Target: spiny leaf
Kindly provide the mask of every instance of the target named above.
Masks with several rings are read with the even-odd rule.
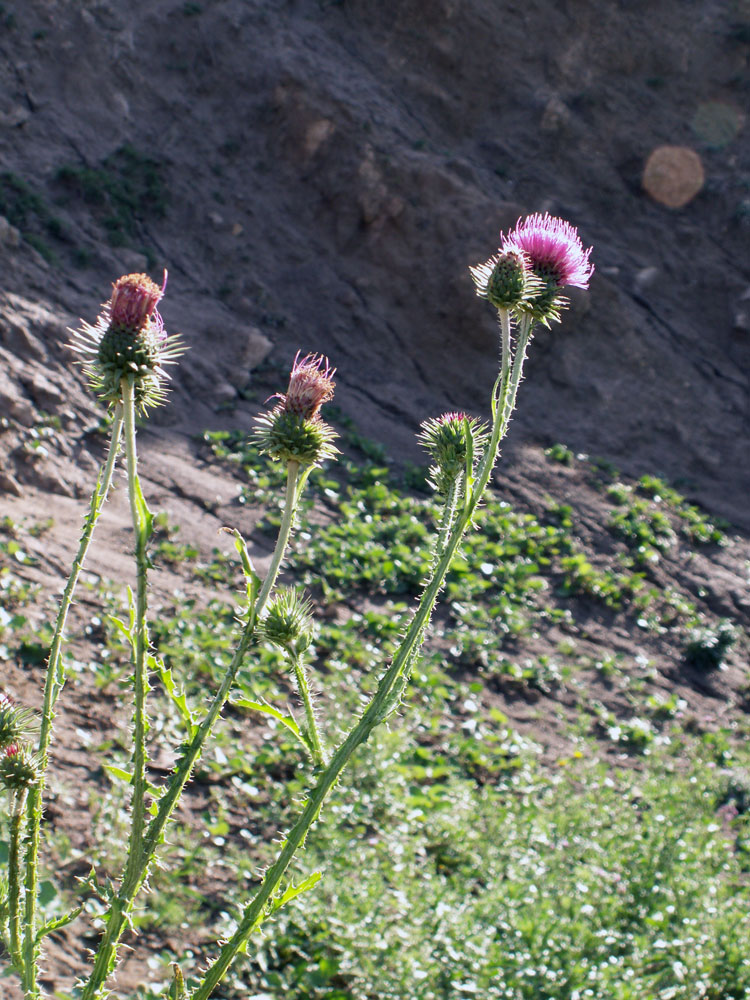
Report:
[[[75,908],[69,912],[58,917],[52,918],[39,928],[36,937],[37,944],[45,936],[67,925],[77,918],[83,909],[82,905]]]
[[[296,886],[292,882],[281,896],[273,900],[271,912],[274,912],[289,902],[303,893],[310,890],[319,882],[323,874],[319,871],[315,871]]]

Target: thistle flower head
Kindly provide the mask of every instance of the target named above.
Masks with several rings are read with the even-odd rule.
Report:
[[[286,394],[278,394],[281,407],[287,412],[294,413],[311,420],[317,416],[322,404],[333,399],[335,384],[333,378],[336,369],[331,369],[327,357],[311,354],[300,359],[299,351],[295,357],[290,377],[289,386]]]
[[[32,712],[16,705],[10,697],[4,693],[0,691],[0,749],[29,737],[35,729],[35,720]]]
[[[467,458],[467,447],[470,442],[474,456],[480,451],[488,438],[487,427],[476,418],[470,417],[461,412],[447,412],[436,418],[431,418],[423,422],[418,440],[428,453],[435,464],[430,471],[432,484],[438,493],[446,493],[459,476],[465,471]]]
[[[589,259],[593,248],[584,250],[576,228],[566,221],[549,215],[537,213],[517,222],[516,228],[507,234],[501,234],[502,251],[527,254],[533,272],[542,283],[542,289],[527,301],[519,304],[519,311],[525,312],[546,325],[552,320],[559,321],[561,309],[567,307],[567,299],[559,293],[564,286],[587,288],[594,269]]]
[[[282,588],[269,603],[267,613],[262,623],[262,635],[270,642],[293,653],[299,654],[309,647],[312,640],[313,625],[312,618],[312,606],[309,600],[303,599],[295,588]]]
[[[10,790],[15,791],[29,788],[39,780],[41,771],[38,759],[28,749],[18,742],[14,742],[5,747],[0,753],[0,783]]]
[[[499,252],[491,257],[485,262],[469,268],[476,287],[477,295],[486,299],[494,306],[499,309],[513,308],[532,298],[544,289],[544,285],[534,273],[527,254],[514,249]]]
[[[280,401],[273,409],[256,417],[255,439],[259,449],[273,459],[285,462],[295,462],[304,467],[315,466],[339,453],[332,443],[336,436],[332,428],[321,419],[319,411],[322,405],[333,397],[335,369],[331,369],[325,356],[308,355],[300,360],[299,354],[295,357],[287,392],[274,396]]]
[[[106,402],[113,403],[121,398],[123,378],[132,378],[136,405],[142,412],[165,401],[167,393],[165,382],[170,378],[164,367],[175,362],[184,350],[178,338],[166,335],[163,321],[156,307],[163,295],[166,284],[166,272],[161,289],[146,274],[131,274],[123,276],[114,283],[111,299],[104,306],[94,326],[82,320],[82,326],[73,335],[70,346],[78,354],[91,386]]]
[[[110,302],[110,320],[112,326],[124,328],[134,332],[140,331],[153,315],[166,287],[166,277],[162,289],[144,273],[124,275],[113,284],[113,291]]]

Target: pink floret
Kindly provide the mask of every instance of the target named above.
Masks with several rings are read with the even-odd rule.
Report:
[[[507,235],[501,234],[503,252],[513,250],[527,254],[536,273],[542,276],[553,279],[559,287],[570,285],[586,289],[595,267],[588,261],[593,248],[584,250],[576,228],[566,221],[549,215],[537,213],[517,222],[516,228]]]

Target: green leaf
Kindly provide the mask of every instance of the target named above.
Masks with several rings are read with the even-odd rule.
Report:
[[[285,715],[271,705],[264,701],[259,702],[244,698],[238,698],[231,701],[234,706],[249,709],[270,715],[291,731],[296,737],[302,741],[305,746],[307,745],[296,721],[292,715]]]
[[[181,717],[186,724],[189,738],[194,735],[195,727],[195,718],[187,703],[186,695],[183,689],[178,689],[174,680],[171,669],[166,666],[163,661],[150,653],[147,658],[148,667],[157,672],[170,699],[177,709]]]
[[[252,607],[261,586],[261,580],[255,568],[247,549],[246,542],[238,529],[231,529],[231,533],[233,534],[235,547],[240,557],[243,571],[246,581],[248,601]]]
[[[140,534],[144,541],[147,541],[151,536],[153,532],[153,516],[147,505],[141,489],[139,478],[136,475],[134,483],[134,499],[137,512],[140,522]]]
[[[69,912],[58,917],[52,918],[43,924],[39,929],[36,936],[37,943],[45,936],[67,925],[77,918],[83,909],[82,905],[75,908]]]
[[[274,912],[289,902],[303,893],[311,889],[320,881],[322,874],[320,871],[315,871],[296,886],[291,882],[281,897],[274,900],[272,906],[272,912]]]
[[[120,781],[128,784],[132,783],[133,775],[127,771],[114,765],[104,764],[104,770],[108,772],[116,781]]]

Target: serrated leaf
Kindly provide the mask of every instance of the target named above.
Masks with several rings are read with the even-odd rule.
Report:
[[[310,890],[320,881],[322,874],[320,871],[315,871],[296,886],[291,882],[281,897],[274,900],[272,906],[274,912],[289,902],[303,893]]]
[[[45,936],[67,925],[77,918],[83,909],[82,905],[75,908],[69,912],[58,917],[52,918],[39,928],[36,937],[37,943]]]
[[[136,475],[134,483],[134,488],[133,492],[134,500],[141,523],[141,533],[144,541],[149,539],[153,532],[153,516],[147,505],[141,489],[139,478]]]
[[[149,667],[157,672],[168,695],[183,720],[187,724],[188,736],[192,738],[196,725],[194,716],[188,705],[185,692],[177,687],[171,669],[166,666],[163,661],[150,653],[147,660]]]

